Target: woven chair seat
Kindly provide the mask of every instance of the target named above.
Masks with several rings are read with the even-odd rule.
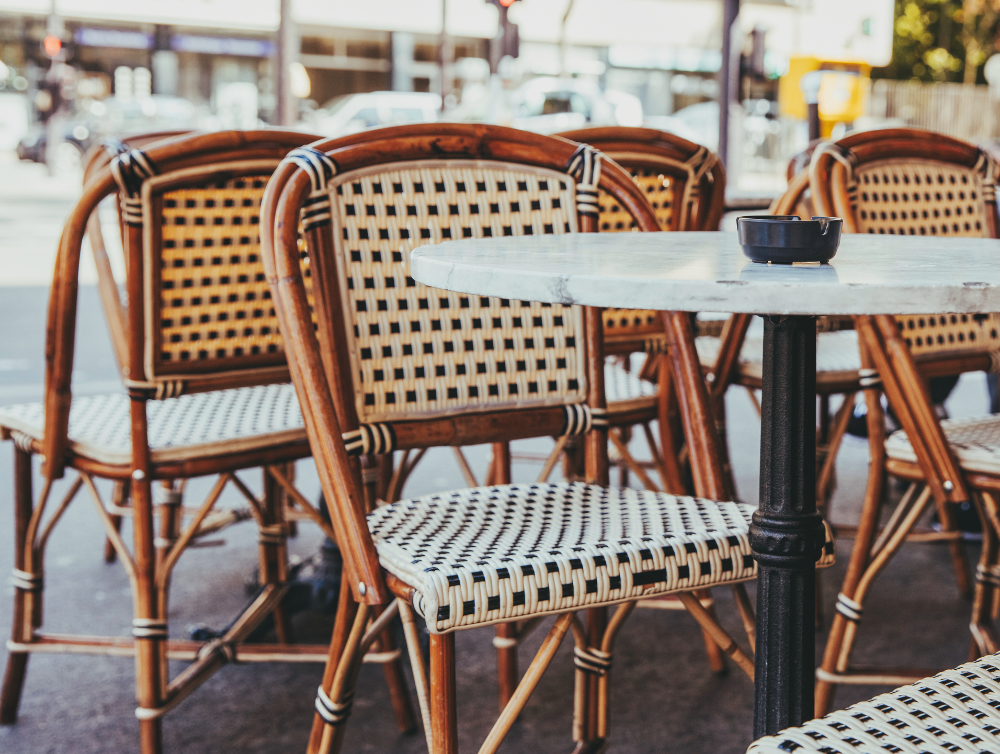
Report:
[[[605,362],[605,393],[609,414],[614,414],[638,408],[655,408],[657,404],[657,388],[656,384],[640,378],[637,371],[626,371],[617,360]]]
[[[632,489],[613,489],[579,483],[479,487],[406,500],[376,509],[367,519],[383,567],[415,589],[413,604],[433,632],[440,633],[476,625],[519,620],[523,618],[752,579],[757,574],[748,539],[748,528],[755,506],[712,501]],[[828,529],[820,565],[833,563],[833,543]]]
[[[748,754],[899,754],[981,754],[1000,750],[1000,713],[996,707],[1000,694],[1000,655],[991,655],[832,713],[804,724],[758,740],[749,747]]]
[[[941,420],[941,426],[959,464],[963,470],[991,474],[1000,474],[1000,416],[993,415],[968,419]],[[918,459],[904,430],[900,430],[892,434],[885,443],[887,456],[891,459],[915,463]]]
[[[817,383],[830,382],[840,382],[857,378],[858,371],[861,367],[857,333],[853,329],[819,333],[817,339]],[[759,381],[762,379],[763,367],[762,362],[763,336],[753,337],[748,336],[744,342],[739,361],[739,376]],[[719,353],[721,342],[719,338],[703,336],[697,338],[696,345],[702,364],[706,366],[714,366]]]
[[[147,403],[149,445],[153,462],[172,462],[215,455],[249,451],[278,444],[306,441],[306,434],[294,388],[289,384],[268,385],[191,394]],[[71,409],[68,435],[72,451],[79,456],[112,465],[127,465],[131,464],[130,399],[124,393],[74,398]],[[42,440],[44,425],[44,405],[39,403],[0,407],[0,427],[19,432],[35,440]]]

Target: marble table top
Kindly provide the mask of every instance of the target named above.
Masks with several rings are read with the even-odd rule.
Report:
[[[1000,240],[876,235],[844,235],[836,257],[827,265],[764,265],[750,262],[743,254],[734,232],[672,232],[668,233],[594,233],[462,240],[421,247],[411,252],[412,277],[429,286],[473,294],[556,303],[666,310],[739,312],[759,314],[903,314],[1000,311]]]

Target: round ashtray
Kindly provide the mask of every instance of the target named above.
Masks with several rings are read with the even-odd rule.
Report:
[[[828,262],[836,254],[840,241],[843,222],[842,218],[824,217],[815,217],[807,221],[795,216],[765,216],[761,217],[741,217],[737,219],[739,242],[745,255],[754,262],[788,264],[799,262]]]

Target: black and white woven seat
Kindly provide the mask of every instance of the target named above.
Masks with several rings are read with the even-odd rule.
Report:
[[[856,381],[861,367],[857,335],[852,329],[818,333],[817,344],[817,381],[839,383]],[[763,369],[762,361],[763,347],[763,337],[748,335],[744,342],[739,359],[739,377],[758,382],[762,379]],[[718,357],[722,341],[718,337],[702,336],[695,339],[701,363],[709,367],[714,366]]]
[[[950,419],[941,421],[941,427],[960,466],[964,471],[992,474],[1000,474],[1000,416],[992,415],[967,419]],[[899,430],[891,435],[885,443],[887,456],[891,459],[913,463],[917,463],[917,457],[905,430]]]
[[[622,364],[616,360],[610,360],[605,362],[605,392],[609,415],[635,409],[656,407],[657,401],[657,385],[640,377],[637,371],[626,371]]]
[[[293,386],[289,384],[274,384],[191,394],[149,402],[147,407],[149,444],[153,463],[164,463],[271,447],[278,443],[307,442],[303,421]],[[102,463],[114,465],[128,465],[132,458],[129,397],[123,393],[74,398],[71,408],[68,433],[70,448],[76,455]],[[32,403],[0,408],[0,426],[30,440],[39,441],[43,438],[44,420],[44,404]]]
[[[832,713],[804,724],[758,740],[749,747],[748,754],[934,754],[985,754],[1000,751],[1000,655],[991,655]]]
[[[474,625],[515,621],[529,617],[748,580],[757,575],[747,536],[753,505],[719,502],[632,489],[614,489],[578,483],[482,487],[420,497],[381,507],[367,517],[382,566],[416,590],[412,605],[426,620],[431,632],[442,633]],[[833,542],[828,529],[820,567],[833,563]]]

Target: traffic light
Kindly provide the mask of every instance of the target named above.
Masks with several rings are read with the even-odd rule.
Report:
[[[492,74],[497,72],[499,61],[505,57],[517,58],[519,54],[519,33],[517,25],[512,23],[508,19],[508,10],[517,0],[486,0],[498,8],[499,16],[498,32],[496,37],[490,41],[490,65]]]
[[[59,57],[62,51],[63,45],[62,41],[57,35],[49,33],[42,39],[42,49],[45,55],[51,59],[55,59]]]

